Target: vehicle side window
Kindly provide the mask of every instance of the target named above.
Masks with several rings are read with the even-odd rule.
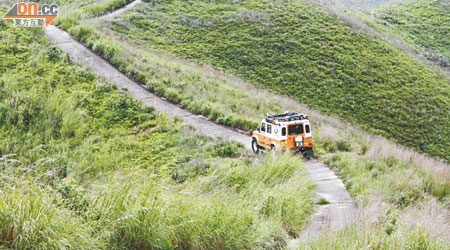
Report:
[[[281,134],[283,135],[281,136],[286,136],[286,127],[283,127],[282,130]]]
[[[267,124],[267,133],[272,133],[272,128],[271,124]]]
[[[265,132],[266,130],[266,128],[265,123],[262,123],[261,127],[261,131]]]
[[[306,133],[310,133],[310,125],[305,125],[305,129]]]

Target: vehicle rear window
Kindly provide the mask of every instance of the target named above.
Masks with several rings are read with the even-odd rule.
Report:
[[[305,125],[305,129],[306,133],[310,133],[310,125]]]
[[[265,123],[262,123],[261,130],[261,131],[265,132],[266,130]]]
[[[303,134],[303,124],[297,124],[293,125],[289,125],[288,127],[288,131],[289,135],[294,135]]]
[[[272,128],[271,124],[267,124],[267,133],[272,133],[271,127]]]
[[[282,130],[282,136],[286,136],[286,127],[283,127]]]

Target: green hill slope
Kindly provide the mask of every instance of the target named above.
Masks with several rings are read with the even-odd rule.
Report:
[[[175,1],[153,2],[134,9],[112,24],[113,29],[131,40],[152,48],[169,50],[181,56],[201,62],[205,62],[254,82],[258,85],[289,96],[322,111],[336,114],[369,130],[393,139],[401,143],[445,160],[450,160],[450,83],[439,76],[430,68],[407,54],[382,41],[357,33],[313,4],[297,1],[248,1],[231,3],[227,1]]]
[[[392,3],[399,2],[399,0],[321,0],[318,2],[325,3],[331,5],[335,5],[340,6],[351,9],[358,10],[374,8],[378,6]]]
[[[72,63],[59,50],[52,48],[39,29],[13,28],[10,22],[0,22],[0,174],[0,248],[13,249],[258,249],[278,249],[302,229],[303,222],[313,210],[313,187],[297,156],[290,154],[269,155],[258,158],[248,157],[241,146],[198,135],[194,131],[151,110],[122,91],[103,83],[92,73]]]
[[[370,16],[364,18],[368,24],[382,32],[386,32],[393,36],[400,38],[404,41],[411,47],[424,55],[430,60],[438,63],[440,66],[450,68],[450,24],[450,5],[448,1],[434,0],[411,0],[398,4],[384,5],[378,8],[364,12]]]
[[[89,249],[280,249],[301,229],[304,218],[312,211],[312,186],[299,164],[299,158],[288,155],[268,156],[256,159],[245,154],[238,144],[221,142],[208,137],[196,135],[192,129],[149,110],[122,91],[102,83],[91,73],[73,64],[57,50],[51,48],[40,32],[6,26],[3,21],[0,26],[0,182],[0,248]],[[447,202],[450,188],[446,175],[433,173],[432,177],[410,160],[400,160],[377,150],[377,145],[365,145],[361,148],[354,140],[361,135],[353,130],[348,132],[351,144],[342,134],[333,138],[319,135],[327,132],[316,129],[314,135],[318,142],[316,149],[329,157],[328,163],[341,177],[359,205],[364,204],[372,197],[380,198],[393,208],[414,206],[420,201],[437,198]],[[174,58],[168,63],[166,59],[152,60],[139,50],[114,50],[114,42],[108,43],[94,31],[95,36],[84,37],[97,53],[114,52],[111,60],[127,59],[129,69],[140,63],[155,67],[153,71],[138,72],[146,77],[150,74],[161,83],[188,86],[204,93],[205,100],[215,103],[216,99],[210,99],[212,91],[233,114],[250,115],[256,120],[274,107],[281,110],[283,101],[274,95],[241,91],[231,78],[207,79],[214,74],[200,67],[193,73],[190,67]],[[397,215],[383,212],[379,223],[368,228],[355,227],[323,238],[306,245],[302,242],[299,248],[328,249],[332,248],[345,249],[357,243],[361,248],[373,246],[403,249],[412,246],[431,249],[442,249],[443,242],[430,237],[419,228],[405,224],[394,228]],[[254,106],[247,110],[241,106],[255,101]],[[250,97],[240,104],[228,97],[239,99]],[[443,225],[432,225],[435,231]],[[313,125],[319,127],[319,120],[315,120]],[[217,86],[213,91],[208,86]]]

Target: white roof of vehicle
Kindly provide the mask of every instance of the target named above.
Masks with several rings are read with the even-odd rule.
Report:
[[[295,123],[300,121],[307,122],[309,123],[308,119],[308,115],[294,112],[289,112],[287,111],[282,113],[276,114],[267,114],[267,116],[263,121],[270,123],[274,122],[276,124],[281,124],[283,125],[291,123]]]

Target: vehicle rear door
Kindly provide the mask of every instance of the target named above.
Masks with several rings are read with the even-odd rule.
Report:
[[[296,124],[292,124],[288,125],[288,145],[290,145],[293,147],[295,147],[295,138],[299,136],[303,136],[304,132],[304,128],[303,123],[298,123]]]

